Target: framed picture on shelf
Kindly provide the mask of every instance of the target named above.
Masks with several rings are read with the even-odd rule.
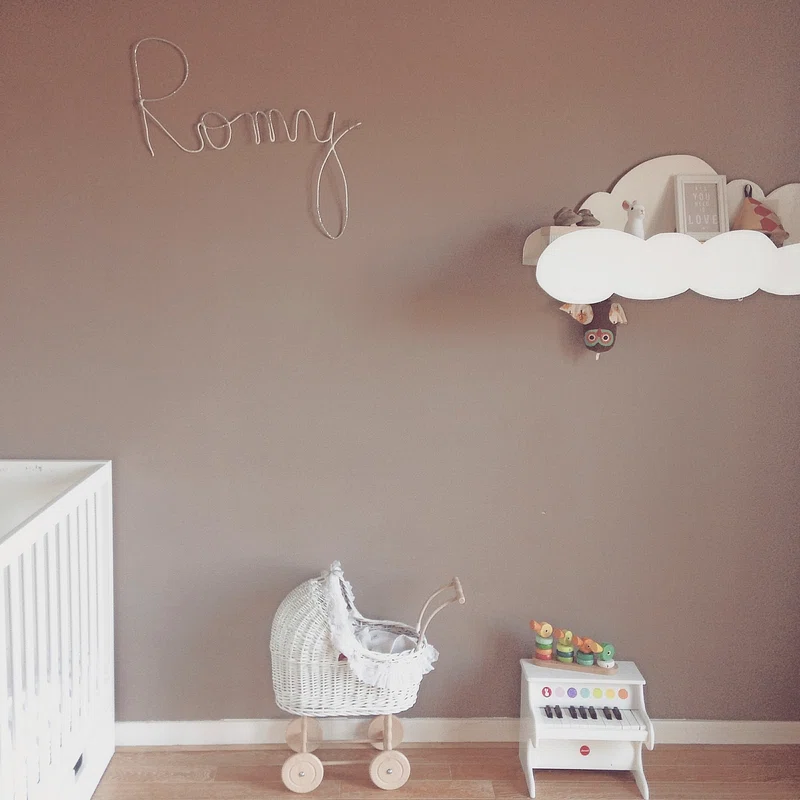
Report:
[[[700,241],[704,241],[729,230],[729,221],[726,190],[726,177],[722,175],[675,175],[676,225],[677,232],[689,235]]]

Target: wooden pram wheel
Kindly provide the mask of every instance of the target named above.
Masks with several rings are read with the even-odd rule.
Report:
[[[295,793],[307,793],[317,788],[322,781],[324,770],[323,764],[318,757],[310,753],[296,753],[288,758],[283,765],[281,773],[282,780],[286,788]]]
[[[384,750],[384,721],[387,715],[381,715],[374,718],[370,723],[368,730],[368,738],[373,747],[379,750]],[[403,726],[401,720],[397,717],[391,714],[391,719],[392,749],[397,747],[403,742]]]
[[[379,788],[386,790],[396,789],[404,785],[410,777],[410,763],[404,754],[395,750],[390,750],[377,754],[371,763],[369,770],[372,782]]]
[[[299,717],[292,720],[287,727],[286,736],[286,742],[289,747],[297,753],[303,752],[302,741],[302,730],[303,718]],[[307,729],[307,746],[305,752],[312,752],[321,746],[323,739],[322,729],[319,721],[312,717],[306,717]]]

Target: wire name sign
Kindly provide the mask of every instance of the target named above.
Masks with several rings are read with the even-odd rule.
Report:
[[[315,220],[321,231],[330,239],[337,239],[344,233],[349,217],[349,194],[345,171],[336,149],[343,137],[360,126],[362,122],[355,122],[337,130],[336,125],[336,112],[331,112],[327,126],[320,137],[312,115],[305,109],[297,110],[289,122],[278,109],[246,111],[229,117],[217,111],[205,111],[194,126],[197,147],[188,147],[181,143],[154,114],[149,105],[174,97],[187,83],[189,74],[189,62],[185,52],[175,43],[159,37],[146,37],[135,43],[132,56],[137,102],[140,111],[145,141],[151,156],[155,155],[151,139],[151,125],[157,126],[178,148],[187,153],[196,154],[208,147],[214,150],[224,150],[231,144],[233,137],[233,126],[238,122],[250,130],[256,145],[266,141],[274,143],[283,137],[290,143],[298,142],[301,117],[306,120],[311,137],[324,148],[315,181],[314,210]],[[183,62],[183,77],[177,87],[166,94],[156,97],[145,97],[142,92],[139,62],[139,48],[146,43],[165,45],[177,52]],[[320,199],[322,177],[326,167],[337,170],[343,193],[343,211],[339,232],[332,233],[322,219]]]

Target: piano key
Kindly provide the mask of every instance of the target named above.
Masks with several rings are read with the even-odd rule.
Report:
[[[621,719],[617,719],[613,712],[613,710],[607,707],[603,710],[606,718],[606,727],[620,730],[624,727]]]
[[[538,720],[544,728],[550,729],[563,727],[567,724],[567,720],[558,717],[555,708],[551,707],[552,717],[547,717],[543,708],[537,709],[538,715]]]
[[[569,713],[563,714],[564,710],[568,711],[570,707],[558,708],[562,713],[562,718],[558,718],[555,713],[555,707],[550,706],[553,717],[547,717],[545,706],[538,706],[533,709],[538,729],[537,740],[564,740],[584,738],[591,741],[645,741],[648,734],[645,713],[626,709],[621,711],[622,720],[617,720],[612,713],[610,720],[606,720],[601,707],[583,707],[587,710],[586,719],[578,713],[575,719]],[[592,717],[589,711],[593,708],[597,718]]]
[[[606,727],[620,731],[647,731],[647,724],[645,716],[638,711],[633,709],[604,708],[591,706],[565,707],[569,713],[565,715],[563,707],[547,705],[536,707],[535,712],[537,720],[543,725],[586,730],[601,730]]]
[[[646,730],[646,726],[634,710],[623,709],[622,711],[623,721],[626,727],[635,730]]]

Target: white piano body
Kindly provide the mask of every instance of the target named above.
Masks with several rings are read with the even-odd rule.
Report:
[[[649,800],[649,791],[642,764],[642,744],[652,750],[655,743],[653,725],[646,711],[644,699],[645,680],[634,663],[629,661],[617,661],[618,671],[611,675],[543,667],[523,658],[522,666],[519,754],[531,798],[535,797],[534,769],[631,770],[644,800]]]

